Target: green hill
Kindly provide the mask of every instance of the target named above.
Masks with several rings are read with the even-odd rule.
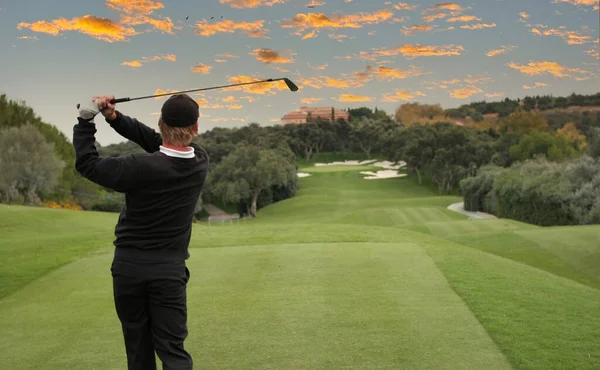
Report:
[[[349,167],[305,167],[298,171],[312,174],[300,180],[301,188],[296,196],[261,209],[257,218],[224,225],[194,224],[190,261],[191,279],[188,288],[189,330],[187,345],[199,369],[600,369],[600,226],[544,228],[503,219],[473,220],[445,208],[462,198],[438,195],[428,187],[417,185],[407,178],[365,181],[358,172],[369,169]],[[114,311],[110,270],[115,213],[83,212],[0,205],[0,355],[4,369],[124,369],[126,363],[119,322]]]

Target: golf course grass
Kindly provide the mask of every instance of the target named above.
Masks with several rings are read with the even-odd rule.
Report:
[[[467,216],[448,210],[447,206],[463,199],[453,196],[439,196],[431,187],[418,185],[409,177],[366,181],[359,172],[378,169],[366,166],[338,166],[314,167],[303,161],[298,171],[312,174],[299,180],[301,188],[296,196],[260,210],[257,218],[230,224],[195,224],[188,263],[191,274],[188,290],[189,335],[186,345],[199,369],[600,369],[600,226],[558,227],[544,228],[504,219],[469,220]],[[121,330],[114,308],[110,271],[114,225],[118,214],[0,205],[0,364],[7,369],[126,369],[126,361]]]

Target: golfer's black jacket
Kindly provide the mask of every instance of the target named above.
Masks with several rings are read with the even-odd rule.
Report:
[[[193,150],[188,153],[175,151],[162,147],[162,137],[156,131],[140,122],[117,111],[117,118],[113,121],[106,120],[119,134],[141,146],[147,152],[117,157],[100,158],[95,143],[96,124],[79,118],[77,123],[74,127],[73,142],[76,153],[76,169],[80,174],[96,184],[125,194],[125,205],[120,214],[115,230],[115,256],[123,258],[162,261],[184,260],[189,257],[188,248],[195,208],[208,173],[209,159],[206,151],[194,143],[190,144]]]

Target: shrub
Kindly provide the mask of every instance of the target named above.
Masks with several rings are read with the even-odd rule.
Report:
[[[582,157],[566,162],[558,163],[549,161],[544,158],[538,158],[515,164],[507,169],[489,165],[482,168],[477,176],[466,179],[460,183],[464,194],[465,208],[471,211],[484,211],[502,217],[543,226],[586,224],[600,223],[600,161],[589,157]]]
[[[495,207],[490,201],[492,196],[491,192],[494,184],[494,180],[504,169],[498,166],[492,165],[488,165],[480,168],[478,176],[463,179],[460,183],[460,187],[464,197],[464,206],[467,211],[483,211],[492,213]]]

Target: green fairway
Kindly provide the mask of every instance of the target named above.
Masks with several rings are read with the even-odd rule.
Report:
[[[600,369],[600,226],[542,228],[505,219],[473,220],[447,209],[450,204],[461,201],[460,197],[440,196],[428,186],[420,186],[411,178],[363,180],[360,166],[319,167],[314,171],[304,162],[300,171],[313,174],[300,180],[301,189],[294,198],[260,209],[258,217],[232,224],[194,225],[188,268],[192,271],[188,289],[189,340],[185,343],[199,369]],[[113,231],[118,215],[113,213],[83,212],[0,205],[0,354],[3,369],[125,369],[126,360],[121,330],[114,308],[110,271]]]

